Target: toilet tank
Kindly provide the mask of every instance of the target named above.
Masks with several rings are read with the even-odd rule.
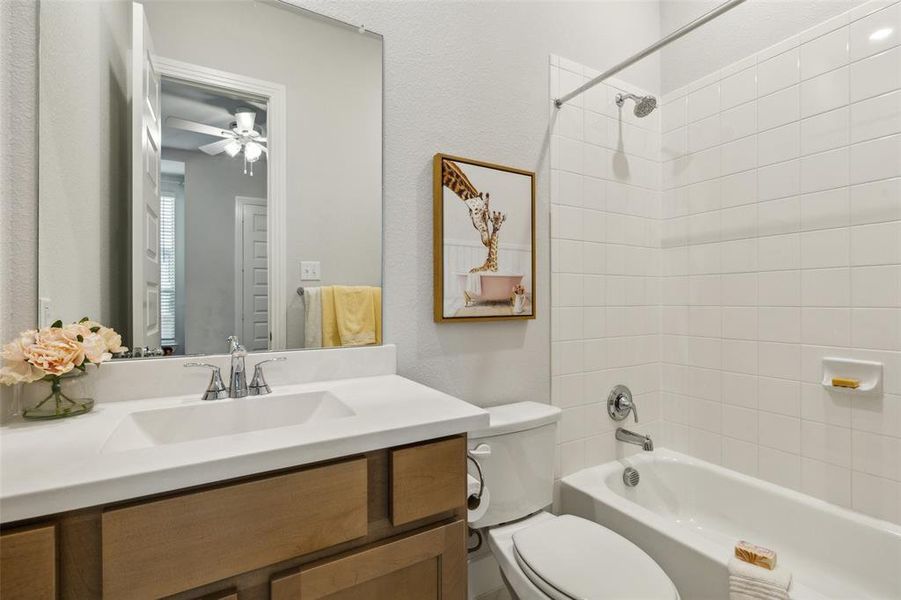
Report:
[[[479,528],[520,519],[549,505],[553,502],[556,431],[556,425],[561,413],[559,408],[535,402],[519,402],[485,409],[491,414],[489,428],[470,433],[468,437],[468,447],[480,464],[487,489],[490,493],[488,510],[481,518],[470,523],[470,527]],[[478,477],[476,467],[469,460],[468,469],[471,475]],[[482,445],[490,446],[490,454],[486,453]]]

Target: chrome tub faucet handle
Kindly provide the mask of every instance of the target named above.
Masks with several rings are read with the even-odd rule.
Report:
[[[608,414],[613,420],[622,421],[631,413],[635,422],[638,423],[637,407],[633,399],[632,394],[629,388],[623,385],[617,385],[609,393],[607,402]]]

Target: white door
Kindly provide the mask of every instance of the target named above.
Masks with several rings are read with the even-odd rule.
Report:
[[[132,347],[160,347],[160,237],[159,233],[160,197],[160,158],[161,136],[160,107],[160,79],[154,67],[153,48],[149,27],[141,4],[132,3],[132,51],[128,86],[131,112],[131,155],[132,165],[131,180],[132,298]]]
[[[257,204],[243,203],[242,208],[242,286],[242,339],[248,350],[267,350],[269,346],[268,293],[268,271],[267,208],[265,204]]]

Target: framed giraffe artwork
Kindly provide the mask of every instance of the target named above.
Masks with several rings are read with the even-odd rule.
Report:
[[[456,322],[534,319],[536,314],[535,279],[535,174],[525,170],[443,154],[436,154],[433,161],[434,195],[434,316],[435,322]]]

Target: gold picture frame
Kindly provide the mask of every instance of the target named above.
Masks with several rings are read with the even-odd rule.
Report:
[[[535,274],[536,269],[535,240],[536,177],[534,172],[472,159],[439,153],[433,158],[433,290],[434,322],[461,322],[535,319],[536,313]]]

